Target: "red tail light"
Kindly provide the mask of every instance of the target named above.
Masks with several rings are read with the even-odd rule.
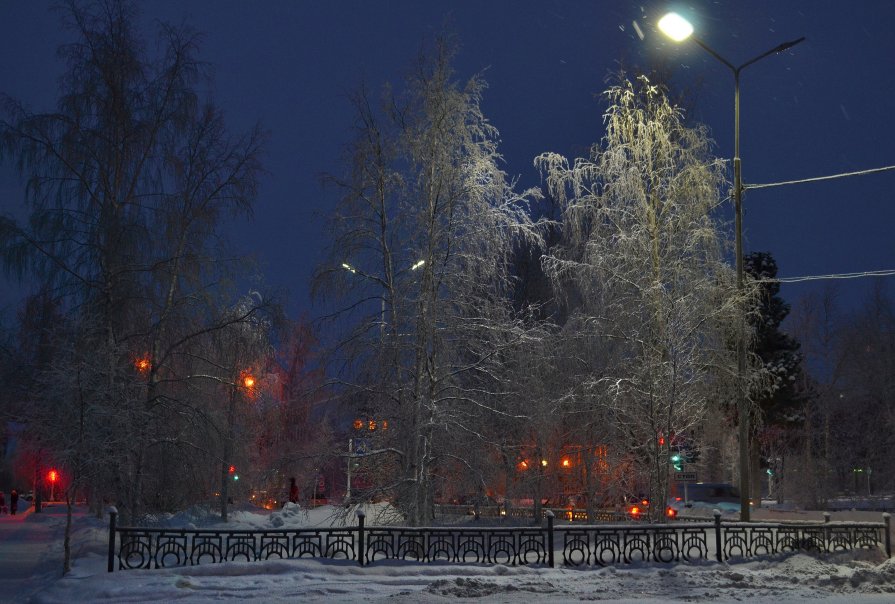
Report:
[[[669,518],[673,518],[677,516],[677,511],[673,508],[672,507],[668,507],[666,513],[666,514]]]

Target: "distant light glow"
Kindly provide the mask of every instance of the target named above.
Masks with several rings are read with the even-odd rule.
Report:
[[[425,265],[425,260],[420,260],[411,266],[411,270],[415,270]]]
[[[346,263],[342,263],[341,267],[352,273],[356,273],[356,269],[354,268],[350,265]]]
[[[58,478],[58,474],[56,470],[50,470],[48,474],[48,479],[51,483],[55,483],[56,482]]]
[[[675,12],[671,12],[663,16],[658,23],[659,29],[666,35],[675,41],[680,42],[688,38],[694,31],[693,26],[684,18]]]
[[[255,383],[255,378],[251,375],[245,375],[243,381],[245,387],[250,389],[254,387]]]

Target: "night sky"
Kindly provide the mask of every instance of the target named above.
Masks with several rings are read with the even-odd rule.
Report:
[[[531,160],[544,150],[579,156],[600,137],[603,106],[594,99],[605,87],[606,77],[620,66],[648,68],[664,62],[679,89],[689,89],[693,118],[710,126],[719,157],[731,158],[733,150],[733,78],[729,70],[691,41],[676,45],[657,32],[655,24],[666,10],[673,9],[692,19],[698,37],[736,66],[785,41],[805,36],[807,40],[791,50],[749,66],[742,74],[742,158],[745,183],[765,183],[895,165],[895,3],[888,0],[804,1],[757,0],[674,3],[649,2],[529,0],[257,2],[230,0],[166,0],[142,3],[142,28],[152,33],[155,20],[188,23],[205,34],[200,56],[214,67],[214,94],[234,131],[248,129],[258,120],[270,132],[265,175],[253,222],[227,225],[239,250],[259,255],[269,286],[290,290],[290,314],[313,313],[308,296],[308,280],[327,243],[320,233],[337,193],[320,188],[321,173],[342,173],[341,153],[351,136],[353,114],[347,96],[364,79],[373,90],[386,80],[399,82],[425,40],[449,27],[462,42],[457,71],[464,78],[482,69],[490,86],[483,101],[484,112],[500,131],[506,170],[526,188],[540,182]],[[776,257],[781,277],[894,269],[895,170],[881,174],[749,192],[745,199],[746,251],[770,251]],[[54,109],[61,64],[56,59],[56,46],[69,39],[47,0],[5,1],[0,7],[0,89],[40,112]],[[21,191],[7,165],[0,172],[0,210],[21,216]],[[845,302],[857,302],[872,280],[839,281]],[[784,285],[783,294],[790,302],[819,285]],[[12,286],[0,298],[6,307],[15,299]]]

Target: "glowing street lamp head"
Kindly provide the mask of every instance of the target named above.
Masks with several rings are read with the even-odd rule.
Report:
[[[694,31],[692,24],[677,13],[671,12],[661,18],[658,23],[658,27],[663,33],[676,42],[680,42],[687,39]]]
[[[243,381],[244,386],[249,389],[253,388],[255,384],[255,380],[254,376],[248,374],[244,376]]]
[[[356,269],[350,265],[346,263],[342,263],[342,268],[352,273],[356,273]]]
[[[420,260],[411,266],[411,270],[416,270],[421,267],[425,265],[425,260]]]

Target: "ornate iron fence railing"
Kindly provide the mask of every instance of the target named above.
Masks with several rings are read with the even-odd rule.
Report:
[[[640,561],[667,563],[715,559],[719,561],[795,551],[832,552],[881,547],[891,558],[890,516],[884,513],[882,523],[835,522],[811,523],[778,522],[770,523],[723,522],[719,512],[712,522],[658,524],[554,525],[554,512],[546,512],[546,526],[524,527],[366,527],[364,514],[358,511],[358,525],[349,527],[252,530],[181,529],[117,527],[117,512],[113,507],[110,511],[108,571],[130,569],[146,569],[234,561],[310,558],[343,559],[365,565],[384,560],[402,560],[420,563],[465,563],[554,566],[558,553],[566,566],[599,566]]]

